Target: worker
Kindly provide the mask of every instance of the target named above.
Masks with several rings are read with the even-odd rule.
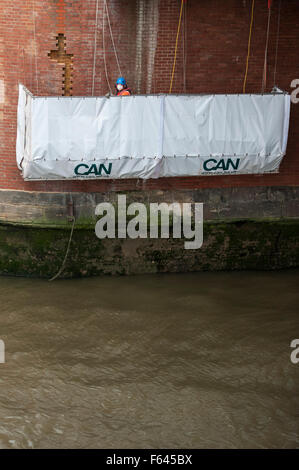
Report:
[[[127,85],[126,81],[124,77],[119,77],[116,82],[115,86],[116,90],[116,95],[119,96],[127,96],[132,94],[130,89],[127,86]]]

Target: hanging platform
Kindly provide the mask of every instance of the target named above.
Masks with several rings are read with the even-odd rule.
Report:
[[[18,166],[25,180],[102,179],[113,178],[151,178],[200,175],[277,173],[282,159],[286,152],[290,111],[290,95],[286,93],[256,94],[174,95],[142,95],[106,98],[102,97],[35,97],[20,83],[19,92],[17,138],[16,153]]]

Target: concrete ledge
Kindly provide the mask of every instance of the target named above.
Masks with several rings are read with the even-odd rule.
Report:
[[[104,201],[116,203],[118,194],[126,194],[128,204],[132,202],[141,202],[145,203],[156,202],[204,202],[204,220],[240,219],[274,217],[299,217],[299,187],[234,187],[232,188],[210,188],[191,190],[178,190],[160,191],[162,190],[98,193],[71,193],[33,192],[9,190],[0,190],[0,221],[46,226],[68,225],[66,221],[69,201],[73,201],[75,214],[78,226],[94,226],[95,220],[94,211],[97,204]]]

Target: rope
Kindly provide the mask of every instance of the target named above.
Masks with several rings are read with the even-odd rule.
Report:
[[[65,266],[66,261],[68,256],[69,251],[72,238],[75,222],[75,217],[73,217],[72,226],[67,248],[63,262],[60,269],[59,270],[56,275],[52,277],[49,281],[50,282],[56,279],[62,272]]]
[[[248,47],[246,63],[246,67],[243,85],[243,93],[245,93],[246,87],[247,77],[248,71],[248,67],[250,54],[251,38],[252,34],[252,30],[254,14],[254,10],[255,0],[252,0],[251,17],[250,27],[248,43]]]
[[[95,77],[96,59],[97,41],[98,20],[98,0],[96,0],[96,17],[95,26],[94,45],[94,50],[93,67],[92,86],[92,96],[94,95]]]
[[[115,45],[114,39],[111,26],[109,11],[108,9],[107,2],[108,1],[104,0],[107,15],[108,23],[109,27],[110,35],[112,42],[113,47],[115,56],[116,58],[117,65],[118,67],[119,75],[122,76],[120,65],[117,52]]]
[[[187,10],[186,6],[187,4],[188,3],[184,2],[183,21],[183,90],[185,94],[186,92],[186,74],[187,54],[187,50],[186,46],[187,42]]]
[[[175,71],[177,54],[178,42],[181,24],[183,9],[184,4],[184,0],[181,0],[181,4],[180,11],[179,21],[176,38],[175,52],[174,56],[174,60],[173,64],[171,80],[170,84],[169,93],[171,93],[173,84],[174,75]]]
[[[36,30],[35,19],[35,15],[34,0],[32,2],[32,7],[33,25],[33,31],[35,50],[35,68],[36,80],[37,90],[37,94],[39,94],[38,74],[37,67],[37,53],[36,34]]]
[[[137,5],[136,34],[136,76],[135,81],[137,94],[141,93],[142,72],[143,46],[143,35],[145,23],[146,23],[145,18],[145,14],[146,6],[145,4],[146,0],[138,0]]]
[[[265,49],[264,66],[263,73],[262,86],[261,91],[264,92],[266,86],[267,72],[267,58],[268,50],[269,34],[270,26],[271,8],[271,4],[269,4],[268,13],[268,21],[267,28],[266,45]]]
[[[273,84],[275,87],[276,83],[276,77],[277,63],[278,51],[278,47],[280,31],[280,25],[281,7],[281,0],[279,2],[278,20],[277,28],[276,41],[276,50],[275,57],[274,74],[274,82]]]
[[[102,29],[103,39],[103,52],[104,66],[106,78],[107,83],[109,88],[110,94],[112,94],[112,89],[109,80],[107,69],[106,57],[105,40],[105,10],[104,8],[103,15],[103,25]]]

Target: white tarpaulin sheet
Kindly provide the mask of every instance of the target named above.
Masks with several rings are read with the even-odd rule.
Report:
[[[277,172],[282,159],[286,152],[290,109],[290,97],[287,93],[224,95],[159,95],[112,97],[108,99],[104,97],[35,97],[21,84],[19,90],[17,148],[17,162],[25,179],[143,178],[219,174],[252,174]]]

